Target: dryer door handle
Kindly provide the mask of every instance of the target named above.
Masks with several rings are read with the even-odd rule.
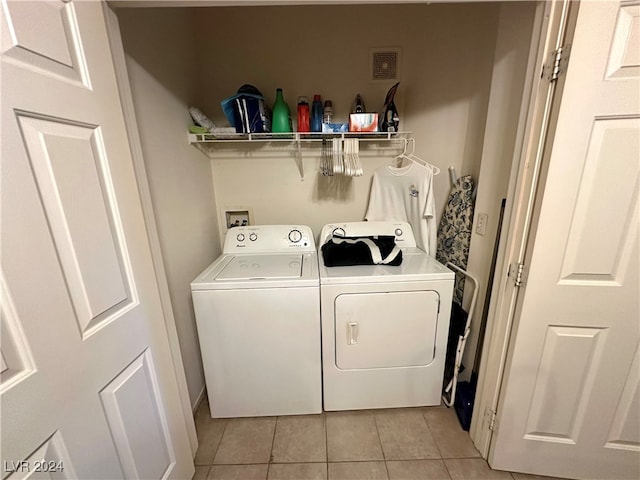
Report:
[[[357,322],[349,322],[347,325],[348,341],[348,345],[357,345],[358,343],[359,323]]]

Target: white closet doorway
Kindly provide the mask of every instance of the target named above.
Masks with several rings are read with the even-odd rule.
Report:
[[[640,474],[640,350],[638,255],[640,168],[640,44],[638,37],[640,6],[637,2],[585,2],[580,5],[551,153],[536,229],[527,258],[528,270],[520,291],[502,393],[497,409],[496,428],[488,459],[493,468],[567,478],[637,478]]]

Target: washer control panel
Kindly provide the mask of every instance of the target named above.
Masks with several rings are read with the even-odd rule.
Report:
[[[288,239],[293,243],[298,243],[302,241],[303,236],[299,229],[293,229],[289,232],[288,237]]]
[[[287,253],[292,251],[311,252],[316,252],[314,237],[310,227],[302,225],[259,225],[255,226],[244,226],[231,228],[226,235],[223,253]]]

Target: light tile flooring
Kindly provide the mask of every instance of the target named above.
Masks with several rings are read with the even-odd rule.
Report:
[[[541,477],[492,470],[473,445],[467,433],[461,429],[454,410],[442,407],[336,412],[328,412],[318,415],[222,419],[210,419],[208,403],[204,400],[196,413],[196,424],[199,446],[195,459],[196,471],[193,480],[405,480],[414,479],[471,480],[534,480]]]

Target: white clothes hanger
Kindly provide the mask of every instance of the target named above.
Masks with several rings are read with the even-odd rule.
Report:
[[[392,164],[396,164],[401,165],[402,160],[406,159],[409,161],[430,169],[434,175],[438,175],[440,172],[440,168],[427,162],[416,155],[415,154],[415,139],[413,138],[408,139],[404,137],[404,143],[405,141],[403,152],[401,153],[393,159]],[[410,153],[406,150],[410,141],[413,147]],[[400,163],[396,163],[399,161]]]
[[[406,158],[408,145],[408,140],[405,136],[405,138],[403,138],[404,143],[404,147],[402,152],[395,157],[394,158],[391,162],[391,165],[396,167],[400,167],[402,165],[402,161]]]

